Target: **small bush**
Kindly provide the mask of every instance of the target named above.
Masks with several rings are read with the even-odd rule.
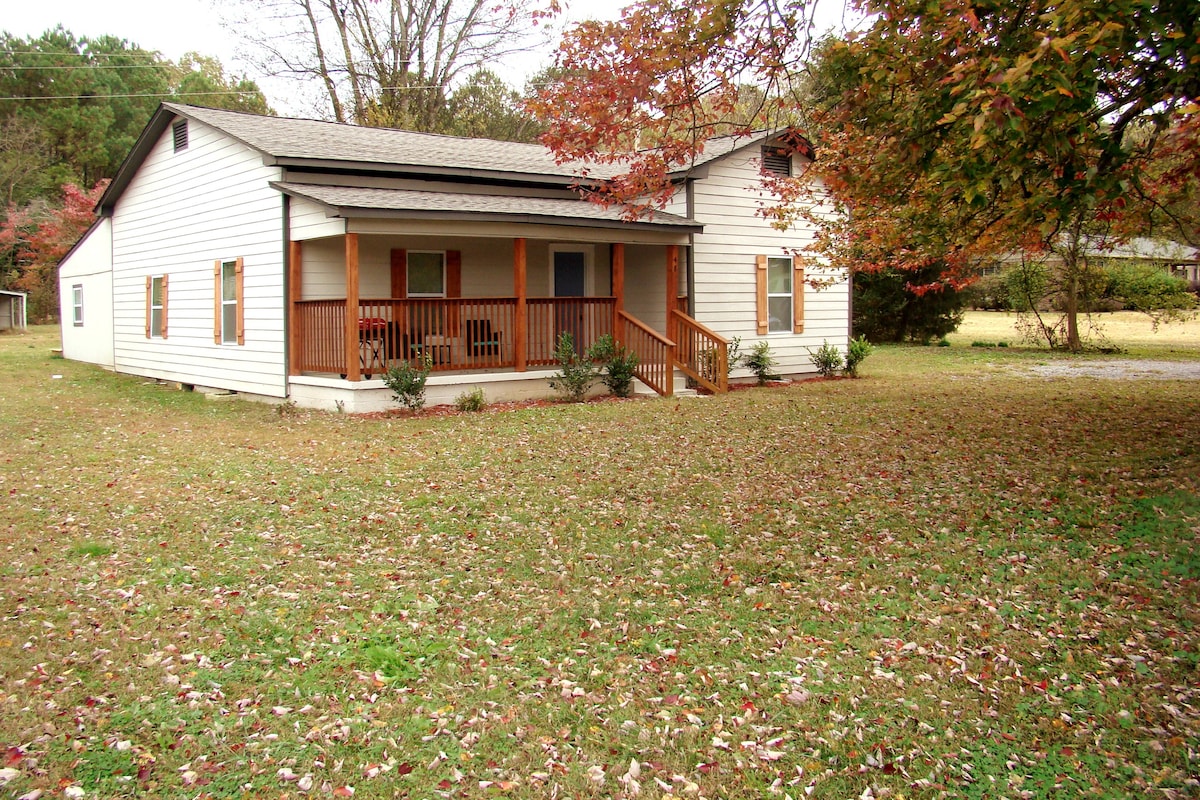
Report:
[[[598,339],[588,351],[589,358],[602,364],[604,373],[600,380],[617,397],[626,398],[632,394],[633,380],[639,362],[637,356],[621,345],[617,344],[611,335],[605,334]]]
[[[1006,341],[1001,341],[997,343],[997,347],[1002,348],[1008,348],[1010,344]]]
[[[383,382],[393,393],[393,399],[412,411],[417,411],[424,407],[426,382],[432,367],[431,358],[427,352],[421,359],[418,366],[414,366],[408,362],[402,362],[389,368],[382,378]]]
[[[476,387],[458,395],[455,399],[454,404],[457,410],[461,412],[478,412],[483,410],[487,404],[483,389],[480,387]]]
[[[853,378],[858,378],[858,366],[875,350],[863,335],[850,340],[842,373]]]
[[[737,366],[743,361],[744,355],[740,353],[741,343],[741,337],[735,336],[729,340],[727,354],[728,358],[727,365],[727,376],[732,373]]]
[[[976,340],[971,343],[971,347],[976,348],[990,348],[995,346],[995,343],[980,340]]]
[[[743,357],[743,363],[757,378],[759,385],[763,385],[769,380],[779,380],[780,376],[771,370],[777,363],[770,351],[770,347],[768,341],[762,340],[755,344],[749,353]]]
[[[948,339],[942,337],[937,343],[937,347],[950,347],[951,345]]]
[[[824,377],[832,377],[844,368],[845,362],[841,353],[836,346],[831,345],[828,341],[824,341],[822,346],[814,352],[809,348],[810,357],[819,374]]]
[[[589,354],[579,354],[576,350],[573,335],[565,331],[559,335],[554,355],[559,364],[561,370],[550,378],[549,385],[570,402],[583,402],[597,376],[599,371]]]

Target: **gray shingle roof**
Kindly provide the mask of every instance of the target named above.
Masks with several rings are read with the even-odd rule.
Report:
[[[574,179],[582,175],[585,165],[580,162],[557,163],[551,151],[543,145],[451,136],[382,128],[373,128],[312,120],[272,117],[169,103],[163,106],[173,112],[215,127],[268,156],[287,162],[308,161],[336,161],[351,164],[385,164],[391,167],[411,167],[426,171],[447,171],[483,174],[510,173],[517,175]],[[706,142],[704,151],[695,163],[680,169],[698,166],[766,138],[765,132],[748,137],[719,137]],[[601,179],[620,174],[620,165],[593,164],[586,167],[588,176]]]
[[[622,228],[630,225],[701,231],[700,223],[673,214],[658,212],[650,218],[631,223],[623,217],[621,209],[614,207],[606,208],[584,200],[497,195],[318,185],[289,182],[271,184],[288,195],[308,199],[335,210],[340,215],[373,215],[399,217],[435,216],[440,219],[452,218],[539,222],[550,224],[589,224],[603,227]]]
[[[542,145],[467,138],[383,128],[373,128],[312,120],[264,116],[166,103],[166,109],[221,130],[264,154],[283,161],[336,161],[351,164],[384,164],[394,167],[414,167],[423,170],[487,173],[513,173],[524,176],[548,176],[571,180],[580,174],[580,165],[556,164],[552,153]]]

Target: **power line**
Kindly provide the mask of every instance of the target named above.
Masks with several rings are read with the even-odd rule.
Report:
[[[59,52],[36,50],[5,50],[0,52],[9,55],[67,57],[88,58],[140,58],[157,59],[161,58],[161,54],[156,51],[129,51],[114,53],[84,51],[86,52],[66,51]]]
[[[168,66],[167,62],[146,62],[148,63],[126,65],[104,64],[51,65],[41,66],[11,65],[0,65],[0,73],[12,71],[24,71],[35,70],[39,71],[52,70],[115,70],[138,69],[152,69],[156,67],[164,67]]]
[[[256,96],[263,93],[246,90],[239,91],[229,90],[227,91],[216,91],[196,92],[184,91],[177,94],[160,92],[152,93],[141,93],[93,95],[32,96],[0,96],[0,101],[30,101],[53,100],[95,100],[137,98],[160,98],[165,99],[173,97],[226,96],[234,95],[241,96]]]

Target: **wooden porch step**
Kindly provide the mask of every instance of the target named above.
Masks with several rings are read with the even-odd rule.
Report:
[[[687,377],[679,370],[675,368],[673,376],[673,385],[672,389],[674,397],[692,397],[699,396],[697,390],[687,387]],[[654,397],[659,396],[657,392],[639,380],[634,379],[634,389],[633,396],[638,397]]]

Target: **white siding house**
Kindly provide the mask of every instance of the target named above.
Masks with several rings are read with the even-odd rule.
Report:
[[[582,347],[608,333],[638,354],[641,382],[663,395],[674,392],[683,374],[710,390],[723,391],[726,377],[713,371],[730,338],[768,341],[783,375],[812,374],[808,350],[827,340],[844,349],[848,338],[848,287],[844,281],[817,292],[805,285],[797,254],[811,238],[806,230],[776,231],[760,216],[762,149],[771,136],[717,141],[701,162],[675,176],[679,190],[667,210],[636,220],[582,200],[574,190],[576,166],[558,164],[544,147],[267,117],[164,103],[157,111],[99,204],[101,220],[61,264],[65,355],[151,378],[308,405],[362,412],[391,406],[391,395],[378,376],[397,361],[430,361],[430,402],[449,401],[466,387],[483,387],[489,399],[548,394],[555,341],[565,331]],[[802,156],[791,155],[792,168],[803,168]]]
[[[111,218],[103,217],[96,221],[63,260],[59,269],[59,291],[63,354],[65,358],[93,363],[111,369],[114,365]]]

